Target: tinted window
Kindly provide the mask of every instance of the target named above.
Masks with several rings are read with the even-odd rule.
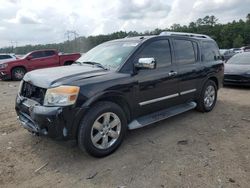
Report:
[[[42,52],[35,52],[32,54],[32,58],[35,59],[36,58],[40,58],[44,57],[44,52],[40,51]]]
[[[171,56],[170,45],[168,40],[160,40],[152,42],[145,47],[144,48],[140,53],[137,59],[137,60],[140,58],[147,58],[154,57],[157,63],[157,67],[161,67],[172,64],[171,63]]]
[[[183,40],[174,40],[175,54],[176,59],[177,63],[184,64],[190,63],[194,63],[196,61],[196,57],[193,44],[191,41]]]
[[[45,51],[45,56],[51,56],[55,55],[55,51]]]
[[[7,59],[13,58],[9,55],[0,55],[0,60]]]
[[[220,59],[220,56],[219,51],[217,45],[213,42],[204,42],[202,43],[203,57],[203,61],[214,61]]]

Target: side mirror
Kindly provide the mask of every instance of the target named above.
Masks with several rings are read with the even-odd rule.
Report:
[[[135,67],[139,69],[155,69],[156,67],[156,62],[154,58],[139,58],[138,63],[135,64]]]
[[[223,61],[225,61],[225,58],[223,54],[221,57],[222,62]]]
[[[29,56],[25,59],[30,60],[32,59],[32,58],[31,54],[30,56]]]

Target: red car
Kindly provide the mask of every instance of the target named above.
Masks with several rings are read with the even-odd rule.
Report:
[[[4,80],[7,79],[17,80],[21,80],[24,77],[25,73],[36,69],[46,68],[60,66],[66,65],[70,65],[74,62],[81,56],[80,53],[68,54],[59,54],[58,51],[54,50],[40,50],[38,51],[34,51],[27,54],[23,57],[19,59],[6,62],[2,63],[0,63],[0,78]]]

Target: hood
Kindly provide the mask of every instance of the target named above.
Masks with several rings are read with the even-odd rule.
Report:
[[[227,64],[226,62],[225,67],[225,74],[245,74],[250,72],[250,65],[234,64]]]
[[[3,60],[0,60],[0,64],[11,63],[12,62],[16,62],[20,60],[17,59],[7,59]]]
[[[23,80],[39,87],[43,88],[47,88],[54,87],[64,84],[69,84],[75,81],[88,78],[100,76],[108,73],[110,72],[101,68],[85,65],[84,66],[76,65],[72,65],[70,66],[66,66],[51,68],[41,69],[33,71],[30,72],[26,74]]]

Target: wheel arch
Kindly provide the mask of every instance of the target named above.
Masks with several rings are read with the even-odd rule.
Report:
[[[26,67],[22,65],[17,65],[19,66],[15,66],[11,68],[11,74],[12,72],[15,68],[23,68],[27,73],[27,68]]]
[[[82,107],[85,108],[89,108],[96,103],[102,101],[109,101],[114,103],[120,106],[123,110],[126,116],[128,121],[130,121],[131,117],[131,108],[129,104],[126,99],[121,92],[113,91],[108,91],[106,92],[101,93],[97,95],[96,95],[84,103]]]
[[[65,66],[70,65],[74,63],[75,62],[71,60],[67,60],[62,64]]]
[[[108,92],[103,92],[96,95],[88,100],[81,106],[82,112],[79,112],[77,116],[79,116],[78,117],[74,123],[73,130],[72,129],[73,135],[71,136],[76,137],[77,137],[80,124],[80,123],[84,117],[85,114],[90,110],[93,105],[99,102],[104,101],[109,101],[119,105],[124,112],[128,122],[130,121],[132,117],[131,114],[131,108],[130,106],[123,95],[122,94],[122,93],[115,91],[110,91],[112,92],[106,91]]]
[[[219,88],[219,82],[217,78],[218,77],[212,76],[207,79],[210,80],[214,81],[217,87],[218,90]]]

